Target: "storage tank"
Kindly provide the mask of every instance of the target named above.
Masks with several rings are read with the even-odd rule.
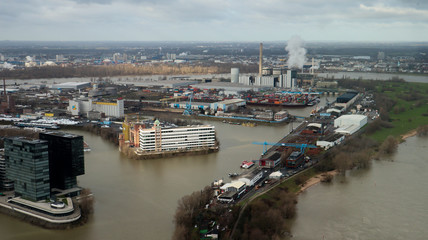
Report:
[[[239,81],[239,68],[231,68],[231,83],[238,83]]]

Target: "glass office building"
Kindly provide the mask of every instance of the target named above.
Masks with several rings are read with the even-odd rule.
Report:
[[[29,200],[36,201],[46,199],[50,197],[49,163],[48,152],[48,142],[41,140],[32,140],[21,137],[15,137],[13,138],[6,138],[4,142],[5,150],[6,178],[14,181],[15,195]]]
[[[55,188],[63,190],[69,189],[77,187],[77,176],[85,174],[84,162],[83,136],[60,132],[46,132],[39,134],[39,139],[48,141],[49,151],[49,167],[51,188]]]

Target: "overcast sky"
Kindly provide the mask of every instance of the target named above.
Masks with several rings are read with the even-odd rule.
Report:
[[[255,0],[15,0],[0,0],[0,40],[7,40],[88,41],[157,41],[284,41],[295,35],[299,35],[306,41],[428,41],[428,0]]]

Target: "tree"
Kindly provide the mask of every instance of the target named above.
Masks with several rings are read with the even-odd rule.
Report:
[[[352,163],[350,159],[348,154],[344,152],[340,152],[333,158],[333,162],[335,166],[335,167],[341,174],[345,174],[346,170],[350,169],[352,165]]]
[[[382,155],[390,155],[396,152],[398,147],[398,140],[392,136],[388,136],[384,142],[383,142],[379,148],[379,153]]]

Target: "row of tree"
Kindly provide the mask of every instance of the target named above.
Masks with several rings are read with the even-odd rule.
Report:
[[[139,65],[129,64],[111,65],[67,67],[56,66],[44,67],[37,67],[13,70],[6,69],[0,72],[0,78],[15,79],[28,79],[51,78],[87,77],[96,77],[123,76],[148,75],[172,75],[195,74],[207,74],[230,73],[230,69],[236,67],[240,69],[240,72],[248,73],[257,71],[258,67],[257,65],[233,64],[224,63],[200,64],[173,64],[160,63],[154,64]]]
[[[259,198],[250,203],[248,207],[244,211],[242,218],[235,231],[233,239],[249,240],[274,239],[283,239],[284,235],[290,231],[286,223],[286,219],[292,219],[296,214],[296,209],[297,199],[296,194],[289,192],[287,188],[283,188],[279,187],[279,190],[269,198]]]

